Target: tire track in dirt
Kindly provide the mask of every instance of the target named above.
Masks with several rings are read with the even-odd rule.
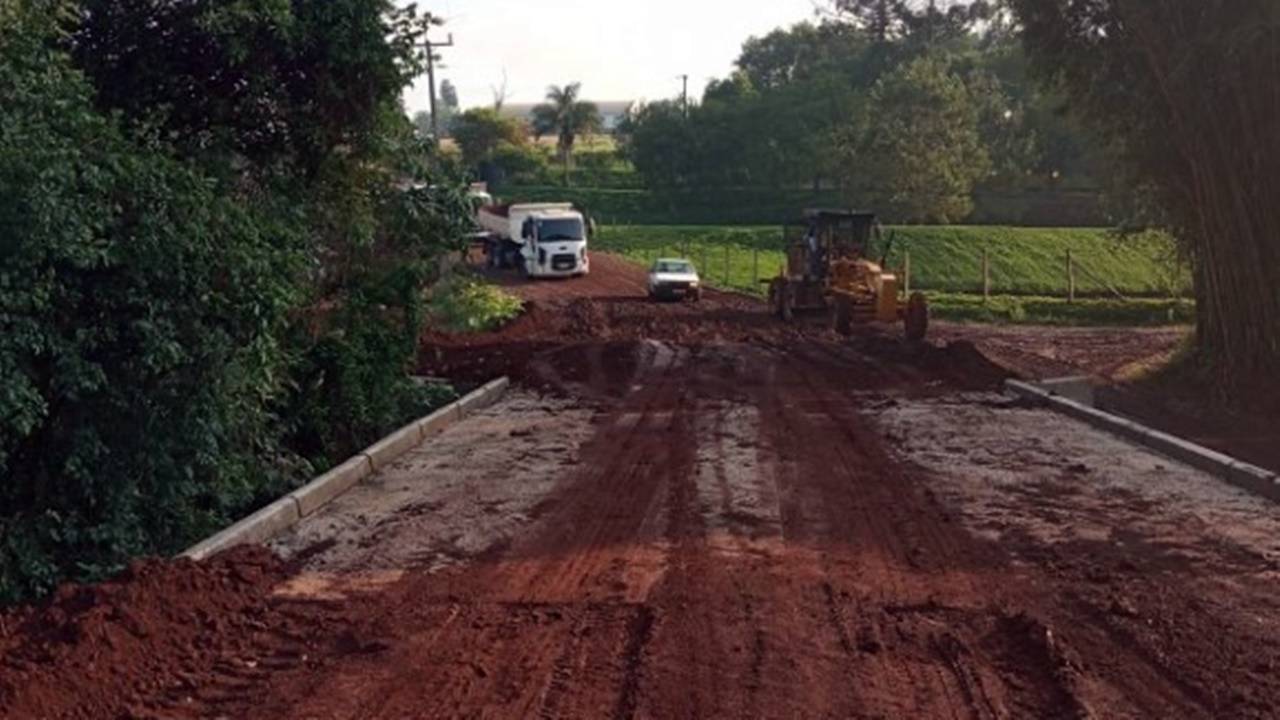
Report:
[[[267,704],[241,708],[245,717],[453,717],[467,707],[486,707],[493,716],[600,716],[635,703],[635,686],[654,612],[640,602],[663,569],[665,553],[661,539],[666,494],[673,475],[688,473],[690,435],[685,426],[679,382],[681,355],[664,346],[649,349],[642,377],[627,380],[644,386],[601,419],[601,431],[582,451],[582,469],[561,488],[543,511],[539,530],[474,568],[433,577],[410,576],[397,585],[362,632],[390,646],[373,656],[349,658],[325,673],[344,688],[336,700],[327,678],[300,678],[307,689],[276,687],[267,694]],[[424,628],[408,635],[389,626],[392,621]],[[339,676],[360,677],[360,687],[342,685]]]
[[[805,528],[788,529],[788,535],[807,535],[836,550],[820,558],[826,614],[847,658],[847,670],[858,689],[857,705],[869,715],[939,717],[1004,717],[1008,688],[990,686],[986,678],[998,676],[978,649],[980,636],[963,637],[939,613],[937,597],[947,597],[967,615],[989,615],[984,605],[1000,605],[1000,599],[977,585],[980,577],[1000,571],[999,559],[974,553],[960,533],[946,532],[919,496],[913,480],[887,455],[854,409],[858,399],[848,396],[848,384],[835,384],[826,357],[793,348],[780,384],[787,388],[763,415],[770,416],[773,439],[784,454],[803,459],[790,470],[808,478],[791,484],[809,497],[797,503],[826,516]],[[1057,699],[1028,692],[1016,702],[1046,718],[1059,709]],[[848,618],[861,626],[852,632]]]
[[[430,718],[988,718],[1212,717],[1214,708],[1232,708],[1239,717],[1269,717],[1275,687],[1261,681],[1240,700],[1210,692],[1214,659],[1260,663],[1268,656],[1239,650],[1211,653],[1212,632],[1219,627],[1238,643],[1255,618],[1236,607],[1238,624],[1204,618],[1216,605],[1192,606],[1193,591],[1214,586],[1183,579],[1166,622],[1197,616],[1192,632],[1108,615],[1105,587],[1090,586],[1088,550],[1064,549],[1061,558],[1025,543],[1017,548],[1043,560],[1014,562],[1014,550],[970,534],[930,488],[938,479],[894,455],[872,424],[890,395],[929,396],[973,385],[991,389],[1000,374],[979,366],[966,347],[906,346],[887,336],[839,340],[823,329],[782,328],[746,301],[712,294],[701,305],[649,305],[627,295],[639,277],[611,278],[609,261],[589,281],[525,287],[534,303],[547,303],[507,330],[478,339],[435,338],[426,355],[442,373],[461,368],[477,376],[512,367],[518,379],[579,399],[594,414],[591,438],[507,545],[434,574],[405,560],[375,584],[350,575],[334,579],[337,600],[282,585],[289,573],[277,567],[222,608],[198,604],[153,626],[182,635],[182,647],[129,636],[129,609],[167,603],[160,589],[138,588],[119,608],[111,598],[92,599],[107,646],[89,639],[55,671],[29,668],[21,651],[15,676],[42,682],[37,698],[17,698],[49,717]],[[76,673],[114,642],[157,651],[162,661],[133,665],[129,688],[107,688]],[[243,568],[210,565],[213,591]],[[93,697],[94,706],[56,696],[64,686]],[[0,703],[22,692],[13,680],[0,685]],[[1209,655],[1188,671],[1177,667],[1196,651]],[[58,613],[82,611],[63,604],[45,618],[61,629]],[[1150,561],[1152,548],[1112,550]],[[1143,575],[1154,597],[1166,575]],[[181,664],[190,684],[159,663]],[[1258,596],[1275,580],[1256,577]],[[209,624],[207,631],[187,632],[182,624]]]
[[[613,717],[619,720],[631,720],[637,713],[640,676],[645,650],[652,639],[655,621],[654,611],[650,607],[641,605],[637,610],[635,617],[628,627],[628,635],[623,657],[625,671]]]
[[[1004,706],[1035,709],[1039,717],[1090,717],[1095,703],[1084,696],[1093,695],[1107,712],[1139,717],[1210,717],[1205,699],[1121,638],[1100,642],[1092,628],[1078,627],[1081,610],[1063,606],[1067,587],[1043,598],[1010,580],[1005,554],[946,522],[906,469],[896,471],[873,438],[875,433],[857,415],[859,398],[848,390],[833,393],[821,357],[813,365],[795,364],[815,413],[794,413],[785,421],[791,437],[822,437],[822,427],[805,422],[818,416],[838,430],[842,441],[831,443],[833,457],[822,464],[842,468],[883,468],[879,473],[848,472],[849,486],[869,495],[864,501],[842,502],[839,496],[827,495],[824,505],[845,518],[860,514],[868,531],[858,539],[882,551],[880,570],[889,574],[878,602],[889,603],[895,597],[928,597],[928,603],[912,612],[932,625],[938,621],[937,597],[948,597],[950,631],[930,630],[932,663],[947,666],[951,678],[931,675],[918,665],[906,664],[911,684],[957,698],[978,718],[985,712],[1001,713]],[[1064,657],[1060,639],[1038,620],[1035,625],[1052,651],[1027,653],[1021,642],[1001,642],[997,636],[1011,627],[1005,620],[1025,612],[1015,608],[1033,608],[1036,615],[1055,619],[1070,630],[1075,642]],[[1092,657],[1081,661],[1066,659],[1085,649],[1100,663],[1111,662],[1129,670],[1103,679],[1081,677],[1082,666],[1093,666]],[[1052,691],[1039,697],[1020,693],[1006,679],[1025,673],[1034,667],[1035,684]],[[958,711],[958,707],[915,708],[920,715]],[[983,647],[1014,656],[988,656]],[[834,488],[825,484],[809,484],[808,489]],[[902,683],[896,680],[884,686],[901,689]],[[933,692],[919,692],[917,698],[926,698]],[[953,632],[957,626],[967,627],[964,633]],[[1028,653],[1039,664],[1027,664]],[[858,505],[871,512],[855,513]]]

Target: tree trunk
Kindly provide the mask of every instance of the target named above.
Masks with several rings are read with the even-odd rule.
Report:
[[[1184,240],[1192,250],[1197,304],[1197,348],[1214,371],[1222,393],[1244,398],[1256,383],[1271,380],[1280,369],[1280,217],[1276,211],[1280,199],[1274,174],[1280,163],[1280,143],[1274,129],[1280,121],[1280,94],[1275,93],[1273,72],[1280,58],[1275,44],[1255,39],[1250,52],[1232,43],[1239,55],[1229,60],[1226,48],[1220,45],[1210,57],[1215,67],[1206,67],[1203,75],[1219,78],[1211,88],[1179,71],[1184,49],[1199,25],[1189,6],[1164,1],[1156,13],[1145,2],[1126,4],[1123,14],[1142,44],[1147,67],[1160,88],[1173,131],[1170,149],[1179,155],[1180,177],[1165,178],[1165,186],[1176,188],[1170,213],[1183,224]]]

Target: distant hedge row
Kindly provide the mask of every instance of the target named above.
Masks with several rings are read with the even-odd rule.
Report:
[[[718,188],[663,191],[612,188],[508,185],[496,189],[498,195],[507,201],[570,201],[589,212],[601,223],[636,225],[777,225],[795,220],[802,209],[809,207],[843,207],[846,201],[839,191],[761,188]],[[1112,224],[1099,194],[1088,191],[1037,191],[1033,192],[980,192],[975,195],[975,210],[969,221],[974,224],[1073,227],[1096,227]]]

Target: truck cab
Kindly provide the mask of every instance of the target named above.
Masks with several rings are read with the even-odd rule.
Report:
[[[589,272],[588,242],[586,224],[581,214],[571,210],[548,210],[534,213],[528,216],[522,225],[522,237],[525,241],[522,246],[521,252],[527,274],[533,277],[562,277],[584,275]]]
[[[569,277],[589,274],[588,235],[585,217],[568,203],[525,204],[495,205],[480,208],[477,220],[487,233],[486,252],[491,267],[516,267],[530,277]]]

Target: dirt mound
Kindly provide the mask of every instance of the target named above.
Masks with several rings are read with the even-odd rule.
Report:
[[[141,698],[153,698],[160,689],[191,682],[202,669],[189,663],[208,662],[235,649],[236,640],[263,623],[269,591],[287,572],[276,556],[261,548],[241,548],[202,565],[189,561],[140,560],[114,580],[95,586],[63,586],[45,606],[15,610],[0,617],[0,718],[97,718],[151,715]]]
[[[998,389],[1009,377],[1014,377],[1012,373],[988,359],[973,343],[966,341],[953,341],[941,347],[930,346],[923,356],[922,368],[946,378],[958,387],[971,390]]]

